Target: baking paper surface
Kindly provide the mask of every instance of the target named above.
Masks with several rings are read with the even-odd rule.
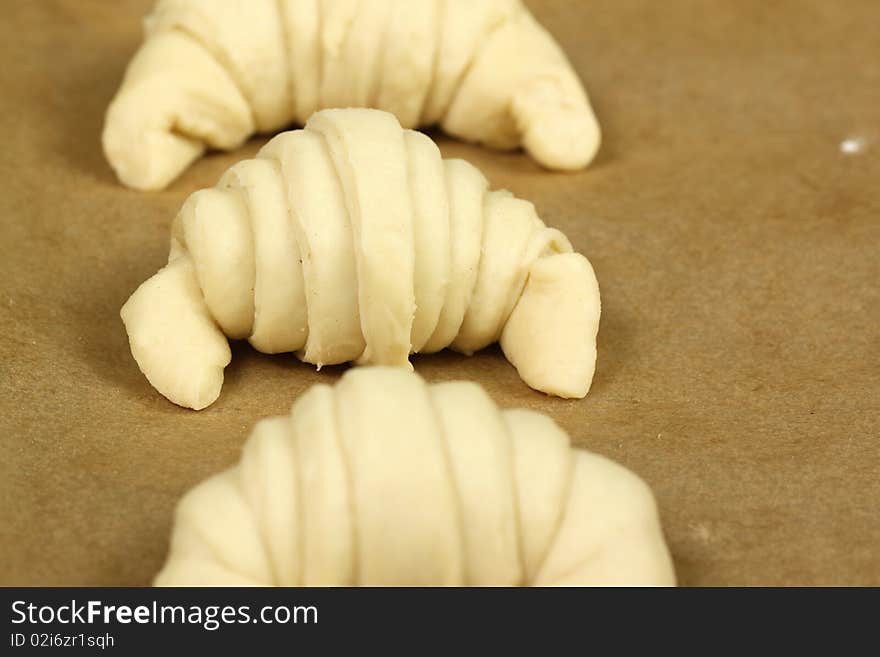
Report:
[[[603,299],[597,373],[591,393],[582,402],[548,398],[527,388],[496,347],[469,358],[449,353],[414,358],[416,369],[429,380],[471,379],[482,384],[502,407],[526,406],[554,417],[578,445],[615,459],[637,472],[654,489],[679,579],[685,585],[880,584],[880,90],[880,6],[874,1],[741,0],[707,3],[678,0],[529,1],[536,15],[559,40],[584,80],[605,134],[595,165],[580,174],[543,172],[523,154],[491,152],[438,137],[444,156],[464,157],[481,168],[493,184],[534,202],[545,222],[564,231],[594,265]],[[150,1],[5,0],[0,40],[0,419],[0,585],[146,585],[164,560],[175,502],[188,487],[236,461],[243,442],[257,418],[287,412],[294,398],[313,383],[334,381],[344,368],[315,370],[290,356],[264,356],[237,344],[219,402],[199,413],[176,407],[151,388],[132,360],[118,310],[132,291],[166,262],[170,222],[189,192],[213,184],[230,164],[255,154],[266,138],[255,138],[239,151],[203,158],[163,193],[138,193],[117,183],[99,148],[103,114],[140,39],[140,20]]]

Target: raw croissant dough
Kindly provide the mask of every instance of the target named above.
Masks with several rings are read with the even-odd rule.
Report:
[[[499,148],[523,146],[540,164],[553,169],[580,169],[588,164],[599,146],[600,132],[583,87],[557,43],[518,0],[187,0],[159,0],[145,23],[146,39],[129,65],[123,84],[108,110],[102,139],[106,155],[123,184],[140,189],[164,188],[207,148],[234,149],[255,131],[273,132],[295,121],[301,124],[317,109],[337,107],[374,107],[395,113],[404,127],[439,124],[449,135]]]
[[[135,360],[154,387],[174,403],[201,410],[218,398],[230,352],[226,338],[247,338],[256,349],[268,353],[296,352],[303,361],[320,365],[354,362],[410,368],[408,354],[438,351],[448,346],[467,355],[499,340],[505,354],[532,388],[563,397],[585,397],[594,374],[600,305],[598,284],[587,258],[575,253],[563,234],[542,224],[531,204],[503,191],[488,191],[488,182],[476,168],[461,160],[443,160],[435,144],[421,133],[402,129],[393,115],[375,109],[350,109],[316,112],[305,129],[277,135],[256,157],[229,168],[216,187],[198,191],[188,198],[174,224],[169,264],[137,289],[121,310]]]
[[[155,585],[340,585],[675,585],[675,578],[651,491],[636,475],[603,457],[570,447],[567,435],[547,416],[523,409],[499,411],[480,386],[465,381],[427,385],[417,375],[388,367],[349,370],[335,387],[316,385],[294,403],[290,415],[260,421],[245,445],[241,463],[191,489],[178,505],[168,559]]]

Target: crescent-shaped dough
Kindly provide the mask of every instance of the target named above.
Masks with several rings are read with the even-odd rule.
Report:
[[[581,82],[552,36],[540,26],[519,0],[159,0],[145,22],[145,40],[130,63],[120,89],[108,109],[102,139],[106,156],[122,183],[138,189],[164,188],[207,149],[234,149],[255,132],[272,133],[294,122],[302,124],[318,109],[338,107],[373,107],[394,113],[405,128],[437,124],[452,136],[502,149],[523,147],[540,163],[550,169],[572,170],[586,167],[599,147],[600,131]]]
[[[402,129],[393,115],[376,109],[318,111],[303,130],[279,134],[253,159],[235,164],[214,188],[197,191],[187,200],[174,223],[169,265],[139,287],[121,310],[135,360],[149,380],[164,395],[180,405],[200,410],[217,399],[230,353],[225,338],[248,339],[255,348],[266,353],[296,352],[301,359],[319,366],[348,362],[409,367],[410,353],[432,353],[447,347],[468,355],[499,340],[505,353],[531,388],[563,397],[585,397],[594,374],[600,307],[598,284],[587,258],[574,252],[565,236],[541,222],[533,205],[504,191],[488,191],[488,182],[476,168],[461,160],[443,160],[435,144],[421,133]]]
[[[316,384],[295,402],[289,415],[260,421],[245,445],[240,464],[194,487],[177,506],[169,557],[154,583],[161,586],[223,585],[340,586],[675,585],[675,577],[651,490],[633,473],[603,457],[569,446],[569,438],[549,417],[523,409],[500,411],[480,386],[465,381],[427,385],[418,375],[396,368],[373,367],[349,370],[334,387]]]

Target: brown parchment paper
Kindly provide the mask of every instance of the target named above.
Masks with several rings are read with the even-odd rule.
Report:
[[[880,5],[874,0],[715,0],[533,0],[528,3],[565,48],[588,87],[605,133],[601,154],[590,169],[573,175],[543,172],[521,153],[501,154],[439,138],[444,155],[465,157],[481,167],[493,184],[534,201],[546,222],[563,230],[594,265],[604,295],[598,367],[592,392],[581,402],[547,398],[528,389],[495,347],[470,358],[449,354],[415,358],[416,369],[431,381],[465,378],[482,383],[502,406],[530,407],[551,415],[579,445],[616,459],[641,475],[655,491],[680,582],[687,585],[880,584],[880,37]],[[286,412],[294,398],[313,382],[335,380],[344,368],[312,369],[291,356],[269,357],[238,344],[219,402],[199,414],[176,407],[153,391],[132,361],[118,310],[129,294],[166,261],[169,223],[188,193],[211,184],[235,161],[253,155],[265,139],[257,137],[237,153],[210,155],[161,193],[138,193],[118,185],[100,150],[99,137],[105,109],[140,38],[140,20],[150,0],[3,0],[0,20],[0,583],[24,585],[148,585],[164,558],[175,501],[189,486],[236,461],[243,441],[257,418]]]

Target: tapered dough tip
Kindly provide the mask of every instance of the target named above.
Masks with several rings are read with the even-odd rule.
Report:
[[[581,108],[559,109],[531,123],[522,136],[524,148],[539,164],[548,169],[563,171],[576,171],[587,167],[596,155],[601,143],[601,131],[598,123],[589,107]]]
[[[113,104],[109,109],[102,136],[102,146],[107,159],[120,181],[127,186],[142,191],[151,191],[163,189],[175,179],[195,160],[205,151],[203,143],[166,130],[139,125],[135,118],[140,115]],[[119,102],[128,104],[123,97]]]
[[[131,326],[138,324],[136,313],[125,305],[122,310],[121,315],[129,334],[130,346],[139,368],[154,388],[170,401],[182,407],[198,411],[202,410],[215,402],[220,394],[224,380],[223,367],[206,367],[193,364],[193,358],[188,359],[188,363],[173,361],[162,354],[157,353],[163,347],[156,347],[149,338],[143,342],[139,341],[139,331]]]
[[[154,387],[169,400],[183,407],[200,410],[210,405],[218,398],[223,382],[223,370],[231,359],[231,352],[225,337],[210,317],[204,304],[191,262],[187,256],[174,261],[140,286],[121,309],[120,314],[128,334],[132,353],[140,369]]]
[[[590,389],[595,369],[596,357],[596,339],[601,311],[599,289],[592,267],[585,257],[576,253],[564,253],[541,258],[532,265],[524,291],[508,320],[501,337],[501,345],[506,357],[516,368],[521,378],[533,389],[564,398],[584,398]]]

